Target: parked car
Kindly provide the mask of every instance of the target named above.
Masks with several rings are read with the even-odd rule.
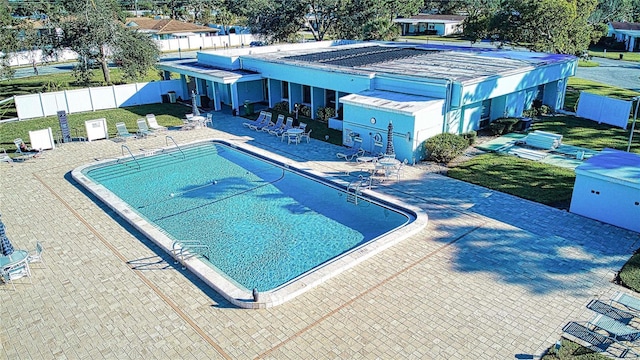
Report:
[[[265,46],[269,44],[265,41],[253,41],[249,43],[250,47],[252,47]]]

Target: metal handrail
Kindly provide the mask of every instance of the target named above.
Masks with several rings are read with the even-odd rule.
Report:
[[[125,148],[131,157],[136,163],[138,167],[138,171],[139,169],[140,171],[141,167],[139,163],[135,157],[132,153],[128,146],[123,144],[121,147],[122,153],[123,156],[124,154],[124,150]]]
[[[171,136],[167,135],[165,138],[165,142],[167,147],[168,145],[168,140],[171,139],[171,140],[178,149],[182,154],[184,160],[186,158],[185,154],[183,152],[176,142]]]

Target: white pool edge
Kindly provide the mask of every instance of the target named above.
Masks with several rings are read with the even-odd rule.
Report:
[[[414,221],[400,228],[371,241],[324,264],[312,271],[274,290],[259,293],[258,301],[254,301],[253,292],[242,289],[196,257],[187,257],[181,262],[185,267],[235,306],[242,308],[253,309],[267,308],[279,305],[319,285],[344,271],[353,267],[411,236],[415,235],[427,226],[428,220],[427,214],[419,208],[405,203],[397,198],[371,190],[362,190],[362,194],[403,209],[415,217]],[[83,171],[87,168],[114,161],[116,159],[107,159],[79,166],[71,171],[72,178],[113,210],[176,260],[179,258],[172,248],[175,241],[141,217],[117,196],[103,186],[95,183],[84,175]],[[289,166],[289,168],[323,178],[341,187],[346,187],[347,183],[342,179],[302,167],[298,162],[250,145],[229,140],[217,139],[206,139],[180,145],[186,146],[213,141],[244,150]],[[172,146],[165,149],[176,148]]]

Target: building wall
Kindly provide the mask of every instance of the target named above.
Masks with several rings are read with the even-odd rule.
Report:
[[[587,173],[583,173],[577,172],[570,208],[570,212],[618,226],[627,229],[640,232],[640,195],[640,189],[623,184],[606,181],[602,179],[592,177]]]
[[[298,66],[283,64],[273,64],[257,59],[247,59],[242,61],[244,69],[261,73],[263,77],[278,80],[287,81],[291,83],[304,84],[314,87],[333,89],[349,93],[356,93],[370,88],[371,81],[368,75],[361,75],[349,74],[336,71],[332,72]]]
[[[264,100],[263,87],[263,83],[260,79],[256,81],[252,81],[242,82],[237,83],[238,99],[240,104],[243,104],[247,99],[251,102],[259,102]]]

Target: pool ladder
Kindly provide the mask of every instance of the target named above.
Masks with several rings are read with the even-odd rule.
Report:
[[[121,147],[122,153],[123,156],[125,153],[125,149],[126,149],[130,156],[135,162],[138,168],[139,171],[141,169],[140,165],[135,157],[132,153],[128,146],[123,144]],[[120,159],[119,159],[115,162],[118,163],[120,162]],[[125,164],[126,166],[126,163]]]
[[[186,270],[185,260],[189,257],[199,255],[194,250],[201,249],[205,249],[208,253],[210,248],[208,244],[204,244],[197,240],[175,240],[172,245],[172,250],[171,252],[174,258],[174,264],[182,263],[182,270]]]
[[[166,147],[167,145],[168,147],[168,143],[170,139],[174,144],[178,150],[179,150],[183,157],[184,160],[186,157],[184,153],[180,147],[178,145],[172,136],[167,135],[165,138]]]
[[[347,190],[347,194],[346,201],[355,205],[359,204],[358,203],[358,197],[361,193],[361,189],[363,186],[367,188],[371,188],[371,178],[366,178],[360,175],[358,180],[353,181],[348,185]]]

